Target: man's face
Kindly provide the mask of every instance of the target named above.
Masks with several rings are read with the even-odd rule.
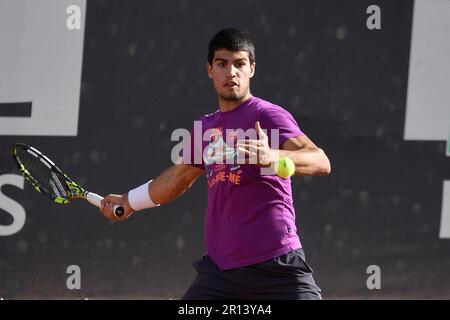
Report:
[[[253,77],[255,70],[255,63],[250,64],[249,55],[247,51],[239,51],[233,52],[225,49],[215,51],[212,65],[208,64],[207,63],[208,75],[213,81],[214,87],[220,98],[233,101],[243,99],[249,92],[250,78]]]

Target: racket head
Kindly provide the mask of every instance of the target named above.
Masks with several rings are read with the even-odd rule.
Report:
[[[17,143],[11,147],[11,154],[17,165],[21,174],[37,191],[46,195],[55,202],[61,204],[67,204],[74,198],[85,197],[86,191],[71,179],[60,169],[45,155],[35,148],[22,143]]]

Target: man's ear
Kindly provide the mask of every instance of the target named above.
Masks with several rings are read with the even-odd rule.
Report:
[[[251,79],[254,75],[256,70],[256,63],[253,63],[250,67],[251,69],[250,77]]]
[[[209,78],[211,79],[213,78],[212,73],[212,67],[210,63],[208,62],[206,63],[206,67],[207,73]]]

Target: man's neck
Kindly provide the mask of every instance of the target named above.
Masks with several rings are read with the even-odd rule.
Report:
[[[238,100],[225,100],[219,97],[219,107],[221,112],[228,112],[234,109],[252,97],[252,95],[250,92],[242,98]]]

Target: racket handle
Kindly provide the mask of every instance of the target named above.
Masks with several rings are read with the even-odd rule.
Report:
[[[105,199],[104,198],[97,194],[90,192],[89,191],[86,195],[86,199],[92,204],[100,208],[101,206],[101,200]],[[124,213],[124,210],[122,206],[116,205],[115,205],[113,209],[114,209],[114,213],[117,217],[121,217]]]

